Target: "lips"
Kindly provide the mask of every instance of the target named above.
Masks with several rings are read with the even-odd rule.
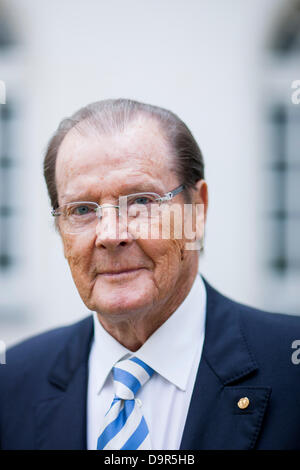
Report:
[[[123,269],[108,271],[104,271],[99,274],[106,275],[116,275],[129,273],[134,272],[138,270],[143,269],[144,268],[125,268],[127,269]]]

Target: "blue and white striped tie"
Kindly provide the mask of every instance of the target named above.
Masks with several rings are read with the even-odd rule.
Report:
[[[141,360],[134,356],[129,359],[119,361],[113,368],[113,373],[115,392],[115,396],[109,409],[105,416],[104,421],[97,444],[97,450],[124,450],[151,449],[151,444],[148,427],[141,411],[139,400],[135,399],[135,396],[138,391],[150,378],[155,371]]]

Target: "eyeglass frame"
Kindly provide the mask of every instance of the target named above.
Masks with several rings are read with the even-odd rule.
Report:
[[[87,203],[91,203],[95,205],[96,209],[95,210],[96,215],[100,220],[102,217],[102,209],[110,207],[113,208],[118,208],[118,212],[120,215],[120,204],[118,205],[109,204],[101,205],[93,201],[74,201],[58,206],[55,210],[54,207],[51,211],[51,215],[55,217],[62,215],[62,212],[58,213],[57,211],[62,208],[71,204]],[[183,191],[187,187],[183,184],[176,188],[166,193],[162,196],[160,196],[156,193],[147,191],[138,193],[129,194],[123,197],[136,196],[146,194],[154,194],[159,196],[155,201],[160,202],[158,203],[168,202],[174,198],[178,194]],[[99,209],[101,209],[101,214],[99,217],[98,213],[100,213]],[[119,198],[121,197],[123,196],[119,196]]]

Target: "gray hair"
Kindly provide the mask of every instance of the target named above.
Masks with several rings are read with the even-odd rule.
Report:
[[[194,188],[197,181],[204,178],[204,163],[201,151],[197,143],[192,134],[184,122],[176,115],[167,109],[127,99],[112,99],[95,102],[81,108],[71,116],[62,120],[58,128],[49,142],[46,151],[44,161],[44,175],[51,204],[54,209],[58,207],[58,197],[55,176],[55,170],[57,154],[61,144],[68,132],[75,127],[80,131],[80,124],[87,124],[93,128],[99,133],[107,133],[111,134],[124,131],[128,125],[140,116],[147,117],[157,120],[175,156],[175,171],[181,184],[185,186],[187,199],[190,200],[190,189]]]

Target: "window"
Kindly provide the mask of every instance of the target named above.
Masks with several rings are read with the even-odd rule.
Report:
[[[270,261],[273,268],[282,273],[288,270],[300,270],[300,106],[283,105],[274,105],[271,114],[271,161],[268,168],[271,173],[271,193],[270,197],[271,205],[269,215],[273,238]]]
[[[12,134],[13,120],[13,112],[11,104],[7,103],[4,105],[0,105],[0,189],[0,270],[4,271],[10,268],[14,261],[11,246],[10,247],[11,234],[10,234],[12,218],[15,214],[14,207],[13,209],[10,194],[13,183],[13,170],[14,164],[13,157],[11,153],[10,139]]]

